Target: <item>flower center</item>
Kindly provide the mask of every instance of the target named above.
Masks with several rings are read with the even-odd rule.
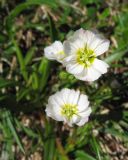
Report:
[[[87,45],[83,48],[80,48],[77,52],[77,62],[80,64],[85,66],[86,68],[91,66],[91,64],[95,61],[93,60],[97,57],[96,56],[93,50],[91,50]]]
[[[77,106],[75,105],[70,104],[66,104],[62,106],[61,114],[63,115],[69,120],[74,116],[72,115],[76,115],[78,112]]]
[[[61,55],[65,54],[64,51],[60,51],[60,52],[57,53]]]

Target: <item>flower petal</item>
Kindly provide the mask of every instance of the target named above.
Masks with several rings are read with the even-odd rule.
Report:
[[[90,107],[87,108],[83,111],[80,113],[79,112],[80,117],[85,118],[83,117],[88,117],[92,111]]]
[[[85,68],[82,70],[83,71],[74,75],[77,79],[80,79],[86,76],[87,74],[87,68],[83,67]]]
[[[94,51],[96,54],[98,56],[102,54],[108,50],[110,43],[110,41],[108,40],[103,40],[102,43],[98,44]]]
[[[100,60],[96,58],[94,61],[93,66],[96,70],[103,74],[107,72],[107,67],[108,69],[109,65],[101,60]]]
[[[87,73],[85,77],[79,77],[80,80],[87,81],[94,81],[98,79],[101,75],[101,73],[96,70],[96,69],[91,66],[92,67],[87,68]]]
[[[77,105],[77,103],[79,99],[80,92],[78,92],[80,91],[70,90],[70,94],[69,94],[67,102],[72,105]]]
[[[46,107],[45,112],[48,114],[46,115],[58,121],[63,121],[63,118],[60,113],[60,108],[57,107],[59,106],[54,106],[56,105],[52,106],[48,104]]]
[[[79,126],[83,126],[87,121],[88,123],[88,119],[90,118],[86,117],[84,118],[83,118],[77,123],[75,123]]]
[[[64,51],[66,55],[76,54],[77,50],[84,47],[85,45],[84,41],[82,40],[84,39],[79,39],[74,37],[72,40],[68,40],[64,41],[63,45],[64,47]]]
[[[55,41],[52,46],[53,46],[53,49],[57,52],[63,51],[63,44],[59,41]]]
[[[84,67],[84,66],[77,63],[69,63],[71,64],[67,64],[66,69],[69,73],[74,74],[79,74],[83,71]]]
[[[64,52],[63,45],[60,41],[55,41],[54,43],[49,46],[44,48],[44,53],[45,57],[51,60],[56,60],[60,62],[62,62],[62,61],[65,56]]]
[[[64,95],[60,94],[60,92],[56,92],[54,95],[50,96],[49,100],[48,101],[49,104],[54,105],[58,105],[60,107],[64,105],[64,101],[62,96]]]
[[[64,57],[63,64],[65,66],[70,63],[76,63],[76,55],[72,54],[74,55],[70,55],[65,58]]]
[[[54,50],[53,52],[53,47],[51,46],[47,46],[49,47],[44,48],[44,53],[45,57],[51,60],[54,60],[55,59]]]
[[[85,108],[86,110],[89,105],[88,97],[86,95],[82,94],[81,94],[79,98],[78,104],[78,108],[79,112],[81,112],[85,110]]]

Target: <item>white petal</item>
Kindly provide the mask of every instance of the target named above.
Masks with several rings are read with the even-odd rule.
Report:
[[[101,43],[105,40],[98,37],[100,36],[94,35],[93,39],[91,40],[89,44],[89,48],[95,51],[95,49],[96,49],[98,45],[103,44]]]
[[[74,90],[70,90],[67,101],[67,104],[73,104],[74,99],[75,95],[75,91]]]
[[[79,38],[83,37],[83,35],[85,32],[85,30],[81,28],[81,29],[78,30],[73,33],[73,35],[68,38],[68,42],[69,40],[71,43],[75,41],[77,39],[81,39]]]
[[[101,73],[103,74],[107,72],[107,68],[109,67],[107,63],[103,62],[103,61],[96,58],[94,61],[93,66],[93,67]]]
[[[69,122],[68,120],[66,121],[68,125],[72,127],[74,123],[75,124],[78,123],[81,119],[81,117],[76,115],[74,115]]]
[[[44,49],[44,53],[45,57],[51,60],[56,60],[60,62],[62,62],[62,61],[65,56],[64,52],[63,45],[60,41],[55,41],[54,43],[49,46],[45,48]]]
[[[66,40],[68,41],[64,41],[63,45],[64,47],[64,51],[66,55],[70,55],[71,53],[71,46],[70,41]]]
[[[53,49],[57,52],[63,51],[63,44],[59,41],[55,41],[52,46],[53,46]]]
[[[70,91],[67,102],[70,104],[75,105],[77,105],[77,103],[79,99],[80,92],[79,91],[71,90]]]
[[[84,125],[87,121],[88,123],[88,117],[84,117],[86,118],[83,118],[79,121],[81,122],[75,123],[79,126],[81,126]]]
[[[88,97],[86,95],[82,94],[81,94],[79,98],[78,104],[78,108],[79,112],[81,112],[85,110],[85,108],[86,110],[89,105]]]
[[[85,77],[81,77],[78,79],[85,81],[93,81],[98,79],[101,75],[101,73],[96,70],[96,69],[91,66],[92,67],[87,68],[87,73]]]
[[[58,121],[63,121],[63,118],[60,113],[60,109],[56,106],[54,106],[56,105],[52,106],[48,104],[49,105],[45,107],[47,107],[45,111],[47,115],[48,116]]]
[[[49,47],[44,48],[44,53],[45,57],[51,60],[54,60],[55,58],[55,56],[54,51],[52,46],[47,46]]]
[[[85,68],[82,70],[83,71],[79,73],[74,75],[75,77],[79,79],[85,77],[87,74],[87,68],[83,67]]]
[[[94,52],[95,52],[97,56],[102,54],[108,50],[110,42],[109,40],[103,40],[105,41],[101,41],[103,42],[99,44],[98,45],[95,49]]]
[[[79,38],[83,37],[83,35],[85,32],[85,30],[81,28],[79,30],[75,31],[74,35],[72,36],[76,39],[77,38]]]
[[[95,35],[92,31],[86,30],[83,38],[84,38],[85,44],[86,42],[89,47],[90,45],[91,44],[93,39],[95,36]]]
[[[77,63],[73,63],[75,64],[72,63],[71,64],[67,64],[66,69],[69,73],[74,74],[79,74],[83,71],[84,67],[84,66]]]
[[[75,39],[77,40],[73,40],[75,41],[71,43],[71,47],[72,51],[73,49],[76,50],[80,48],[82,48],[86,45],[85,44],[83,39]]]
[[[77,39],[74,38],[73,40],[68,40],[64,41],[63,47],[64,45],[64,51],[66,54],[67,55],[76,54],[78,50],[79,49],[84,47],[85,45],[84,40],[83,39],[79,39],[75,38]]]
[[[75,114],[72,118],[72,123],[78,123],[81,119],[81,117],[76,115]]]
[[[86,30],[85,30],[81,28],[82,29],[80,29],[75,32],[73,37],[75,38],[73,39],[82,39],[80,40],[84,42],[84,45],[87,44],[89,45],[91,41],[92,43],[92,39],[93,39],[95,35],[92,31]]]
[[[62,99],[63,99],[65,105],[68,101],[69,96],[70,92],[70,89],[66,88],[65,88],[60,91],[62,95]]]
[[[70,55],[65,58],[64,57],[63,64],[65,66],[68,64],[72,63],[76,63],[76,55],[72,54],[74,55]]]
[[[87,108],[83,111],[80,113],[79,112],[80,117],[85,118],[83,117],[88,117],[92,111],[90,107]]]
[[[48,102],[49,105],[56,106],[59,108],[61,108],[64,104],[63,96],[60,92],[56,92],[55,94],[49,97]]]

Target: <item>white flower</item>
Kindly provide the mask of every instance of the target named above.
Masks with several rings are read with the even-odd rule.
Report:
[[[63,62],[63,65],[66,66],[66,70],[77,78],[84,81],[93,81],[97,79],[103,74],[107,72],[108,64],[107,64],[101,60],[97,59],[97,57],[107,51],[109,47],[109,40],[107,40],[100,36],[100,35],[88,30],[80,29],[74,33],[74,35],[64,42],[64,51],[66,55],[66,57]]]
[[[88,98],[86,95],[82,94],[81,95],[79,91],[77,91],[70,89],[65,88],[51,96],[50,97],[48,100],[48,103],[45,110],[47,115],[55,120],[60,121],[64,121],[64,123],[66,123],[70,126],[72,126],[74,124],[81,126],[85,124],[88,120],[89,116],[91,112],[91,108],[87,106],[89,106],[89,103]]]
[[[46,58],[52,60],[56,60],[60,62],[62,62],[62,61],[65,56],[63,48],[63,44],[59,41],[55,41],[54,43],[49,46],[45,48],[44,49],[44,54]]]

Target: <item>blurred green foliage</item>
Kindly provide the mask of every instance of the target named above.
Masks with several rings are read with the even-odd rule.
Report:
[[[71,159],[82,160],[108,160],[112,159],[111,155],[103,150],[103,146],[106,142],[104,137],[109,135],[120,140],[126,148],[128,145],[128,85],[128,26],[128,8],[127,1],[112,0],[80,0],[76,1],[70,0],[54,0],[50,1],[44,0],[35,0],[17,1],[1,0],[0,3],[0,159],[13,160],[20,159],[24,156],[26,159],[37,152],[46,160],[67,160]],[[68,74],[62,66],[55,62],[50,62],[43,57],[43,48],[55,40],[63,40],[73,31],[82,27],[85,29],[97,29],[111,41],[110,51],[102,57],[110,65],[109,72],[101,77],[98,81],[90,84],[76,80],[72,75]],[[79,89],[88,95],[91,102],[91,106],[93,111],[89,123],[81,127],[77,127],[69,128],[61,123],[58,123],[51,120],[47,120],[44,112],[48,97],[53,93],[64,87]],[[29,126],[24,124],[23,119],[30,122]],[[119,155],[114,155],[119,158]]]

